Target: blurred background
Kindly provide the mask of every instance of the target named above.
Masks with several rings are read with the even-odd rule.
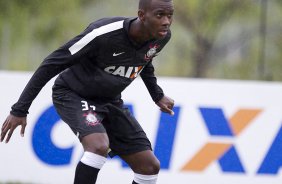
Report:
[[[254,80],[282,81],[282,0],[175,0],[175,13],[172,29],[173,37],[162,53],[156,59],[155,63],[157,75],[196,78],[214,78],[221,79]],[[137,16],[138,0],[61,0],[57,1],[43,0],[0,0],[0,70],[15,70],[34,71],[48,54],[79,33],[91,22],[103,17],[114,16]]]

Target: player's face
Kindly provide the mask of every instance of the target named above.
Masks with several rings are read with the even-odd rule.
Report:
[[[148,33],[151,38],[159,39],[164,38],[167,34],[172,21],[174,9],[172,0],[152,0],[151,4],[145,11],[144,9],[143,20],[142,18],[147,33]]]

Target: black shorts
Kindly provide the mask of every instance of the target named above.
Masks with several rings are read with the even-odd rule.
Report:
[[[151,144],[142,128],[136,119],[132,115],[128,108],[125,108],[121,99],[109,101],[104,99],[90,100],[81,97],[67,88],[55,84],[53,87],[53,102],[56,109],[62,120],[69,125],[72,130],[80,139],[85,136],[94,133],[107,133],[109,139],[111,152],[109,154],[110,156],[130,154],[146,150],[152,150]]]

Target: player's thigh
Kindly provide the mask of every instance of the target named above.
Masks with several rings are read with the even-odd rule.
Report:
[[[159,161],[151,150],[146,150],[144,151],[143,151],[127,155],[119,155],[131,168],[135,173],[147,175],[151,175],[158,174],[160,167],[160,163]]]
[[[141,126],[138,122],[130,112],[128,108],[112,106],[108,106],[110,113],[105,119],[102,124],[103,124],[107,131],[108,136],[109,136],[111,152],[108,154],[112,157],[116,155],[131,155],[131,154],[147,150],[152,150],[150,142]]]
[[[59,86],[53,88],[53,102],[56,109],[58,113],[64,122],[68,124],[74,133],[78,136],[81,141],[83,137],[90,137],[85,140],[91,139],[95,139],[91,137],[95,137],[99,140],[103,139],[103,142],[107,141],[106,131],[104,127],[101,122],[103,121],[104,115],[100,111],[98,112],[96,108],[96,104],[94,101],[83,98],[79,96],[70,90],[66,88]]]

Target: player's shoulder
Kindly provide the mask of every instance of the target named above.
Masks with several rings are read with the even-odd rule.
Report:
[[[96,28],[103,26],[105,26],[113,23],[120,22],[121,22],[127,19],[127,17],[104,17],[106,18],[102,18],[95,21],[91,23],[90,23],[89,27]]]

